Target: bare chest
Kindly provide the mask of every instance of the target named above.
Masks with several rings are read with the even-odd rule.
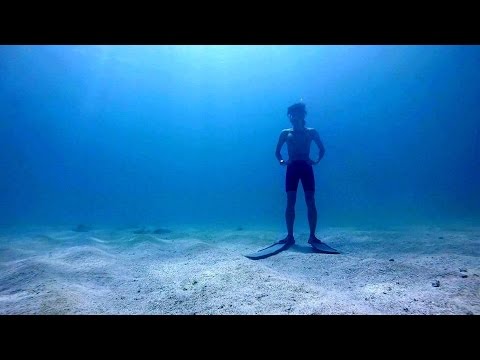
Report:
[[[311,138],[310,134],[306,131],[290,131],[286,138],[287,144],[295,147],[299,147],[306,146],[310,145],[312,139]]]

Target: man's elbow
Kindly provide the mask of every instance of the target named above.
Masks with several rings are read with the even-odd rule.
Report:
[[[325,155],[325,150],[326,149],[322,148],[319,153],[319,157],[320,159],[324,157],[323,156]]]

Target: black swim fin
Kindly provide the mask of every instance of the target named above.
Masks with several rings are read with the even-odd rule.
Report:
[[[324,242],[316,241],[310,242],[309,240],[309,243],[315,251],[328,254],[341,254],[336,249],[332,248],[325,243]]]
[[[294,241],[290,241],[280,240],[280,241],[273,244],[269,246],[254,253],[245,255],[245,257],[246,257],[253,260],[257,260],[266,258],[270,256],[275,255],[285,250],[286,250],[296,242]]]

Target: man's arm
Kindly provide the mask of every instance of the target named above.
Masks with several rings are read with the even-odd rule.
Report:
[[[281,153],[281,149],[286,140],[286,137],[288,134],[286,130],[282,130],[279,137],[276,148],[275,155],[277,159],[280,163],[283,163],[283,161]]]
[[[312,131],[312,139],[316,144],[319,150],[319,155],[317,161],[314,162],[317,163],[323,158],[325,151],[324,145],[323,144],[319,136],[318,132],[314,129]]]

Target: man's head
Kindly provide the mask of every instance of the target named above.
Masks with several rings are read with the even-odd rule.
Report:
[[[296,103],[287,108],[287,114],[291,121],[293,125],[298,124],[296,125],[304,126],[305,124],[305,118],[307,113],[306,111],[305,104],[303,102],[297,103]]]

